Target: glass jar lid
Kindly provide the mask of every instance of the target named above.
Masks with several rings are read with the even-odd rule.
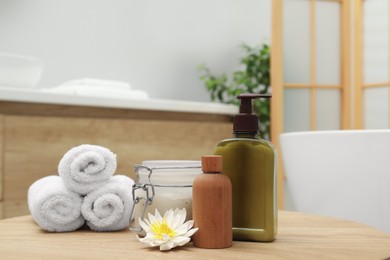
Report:
[[[192,186],[192,183],[195,177],[201,174],[201,161],[177,160],[150,160],[148,161],[143,161],[142,164],[138,164],[134,166],[136,174],[137,174],[139,183],[152,183],[156,186],[176,186],[181,185],[188,186],[188,185]]]

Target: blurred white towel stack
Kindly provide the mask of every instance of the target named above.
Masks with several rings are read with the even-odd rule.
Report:
[[[56,87],[51,88],[39,89],[44,92],[65,94],[74,95],[85,96],[104,97],[108,98],[129,99],[148,99],[149,97],[145,91],[137,90],[132,89],[130,84],[126,82],[98,79],[84,78],[86,79],[79,79],[66,82]]]

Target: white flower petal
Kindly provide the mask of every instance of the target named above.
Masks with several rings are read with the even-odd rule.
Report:
[[[183,235],[192,227],[194,222],[191,220],[192,221],[188,221],[185,223],[176,228],[175,231],[178,235]]]
[[[162,218],[160,214],[156,215],[152,215],[151,213],[148,213],[148,217],[151,224],[152,224],[154,223],[162,220]]]
[[[184,223],[186,218],[186,215],[187,213],[185,208],[181,209],[183,210],[179,210],[179,214],[178,214],[182,220],[181,223]]]
[[[156,219],[156,217],[149,212],[148,213],[148,218],[150,223],[153,223]]]
[[[162,218],[162,217],[157,208],[155,210],[155,215],[157,219],[161,220]]]
[[[175,229],[176,234],[179,235],[185,235],[183,234],[187,233],[188,229],[186,225],[182,224],[184,225],[182,225]]]
[[[150,226],[151,225],[148,219],[149,218],[142,218],[142,220],[146,225]]]
[[[177,246],[171,241],[167,241],[167,242],[161,245],[160,246],[160,250],[162,251],[166,251],[171,249]]]
[[[148,246],[155,247],[153,246],[158,246],[160,245],[155,243],[157,242],[153,239],[149,237],[148,239],[148,237],[140,238],[137,236],[140,242],[142,242],[148,245]]]
[[[188,228],[188,229],[192,228],[194,224],[194,220],[190,220],[184,223],[185,224],[186,224]]]
[[[166,211],[164,215],[164,218],[167,218],[168,215],[174,215],[174,211],[171,209],[170,209]]]
[[[166,234],[162,234],[163,240],[164,241],[168,241],[172,238],[170,236]]]
[[[142,242],[147,243],[155,241],[154,237],[150,236],[146,236],[142,238],[138,237],[139,241]]]
[[[192,228],[194,229],[190,229],[184,236],[191,237],[193,234],[197,232],[199,228]]]
[[[146,242],[142,242],[145,244],[150,247],[156,247],[156,245],[154,245],[153,241],[150,241]]]
[[[143,238],[139,238],[139,241],[145,243],[149,244],[153,246],[158,246],[164,243],[165,243],[165,241],[158,239],[154,238],[156,237],[154,236],[148,235],[150,236],[147,236]]]
[[[153,242],[153,246],[159,246],[166,243],[165,241],[161,240],[154,240]]]
[[[149,232],[151,232],[148,226],[150,225],[149,223],[149,225],[144,222],[140,217],[138,220],[139,225],[143,228],[144,231],[148,233]]]
[[[174,216],[171,221],[170,227],[174,230],[175,230],[183,223],[179,223],[180,219],[176,216]]]
[[[186,244],[190,241],[190,238],[188,237],[182,236],[178,236],[171,239],[173,240],[170,240],[179,246],[182,246]]]
[[[175,217],[174,219],[174,214],[173,210],[168,210],[164,215],[164,219],[165,219],[168,226],[172,228],[174,223]]]
[[[175,230],[176,229],[181,225],[183,224],[186,218],[186,211],[184,207],[183,210],[178,210],[174,211],[176,212],[174,221],[171,228]]]
[[[183,224],[182,224],[175,229],[175,232],[179,234],[180,235],[184,234],[189,230],[191,229],[194,223],[194,222],[195,221],[192,220],[188,221]]]

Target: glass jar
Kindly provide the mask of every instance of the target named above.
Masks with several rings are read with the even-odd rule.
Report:
[[[143,161],[142,164],[136,164],[134,167],[137,178],[133,187],[133,202],[132,217],[134,220],[130,228],[131,230],[139,232],[142,231],[137,219],[147,217],[148,213],[155,214],[155,208],[159,211],[162,217],[167,210],[179,208],[180,209],[185,208],[187,212],[186,220],[192,219],[192,184],[194,180],[201,172],[201,161],[165,160],[157,160],[155,161]]]

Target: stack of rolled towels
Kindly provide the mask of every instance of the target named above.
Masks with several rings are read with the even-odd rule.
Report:
[[[131,210],[133,203],[132,192],[133,180],[126,176],[122,175],[114,175],[117,166],[116,155],[106,148],[101,146],[85,144],[73,148],[66,153],[60,161],[58,167],[58,175],[48,176],[38,180],[31,185],[28,191],[28,205],[32,216],[36,223],[43,229],[50,232],[67,232],[76,230],[86,223],[92,231],[114,231],[121,230],[129,226],[131,215]]]

